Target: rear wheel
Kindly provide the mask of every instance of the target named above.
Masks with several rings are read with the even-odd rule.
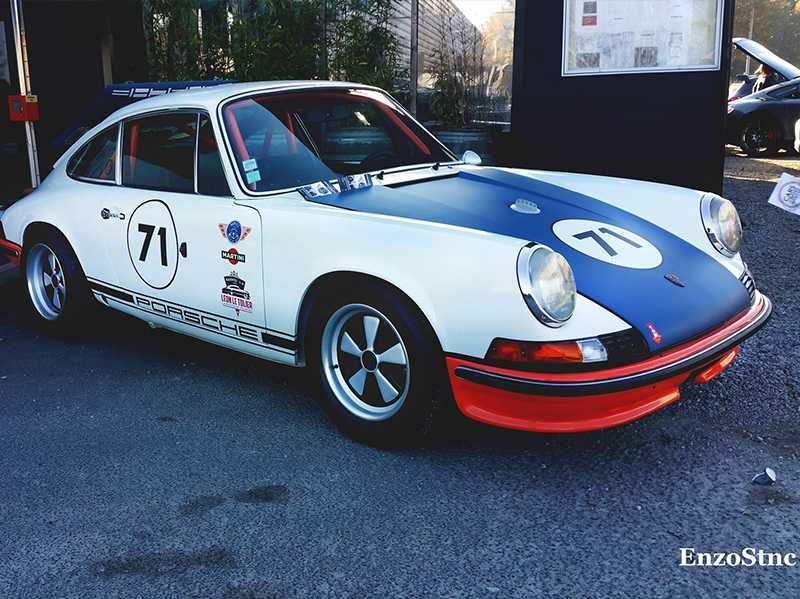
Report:
[[[77,327],[87,307],[90,297],[84,274],[72,249],[60,233],[47,231],[40,233],[23,251],[21,268],[24,278],[27,299],[38,325],[47,332],[56,334],[71,332]]]
[[[355,439],[375,445],[406,444],[420,439],[432,429],[445,394],[443,358],[430,326],[409,306],[381,287],[366,286],[346,293],[316,312],[310,327],[307,357],[321,388],[321,402],[338,427]]]
[[[758,116],[750,119],[744,124],[740,138],[740,147],[747,154],[751,156],[762,156],[775,154],[779,150],[781,139],[781,135],[780,128],[774,120],[763,116]]]

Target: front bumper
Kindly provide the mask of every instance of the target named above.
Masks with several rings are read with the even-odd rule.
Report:
[[[680,398],[679,386],[693,375],[700,382],[707,382],[729,365],[736,356],[739,344],[764,326],[773,310],[770,300],[756,291],[750,307],[719,327],[700,337],[634,364],[598,371],[578,373],[532,373],[494,367],[453,357],[447,357],[447,365],[456,402],[463,413],[471,418],[498,426],[539,432],[574,432],[599,429],[617,425],[636,419]]]

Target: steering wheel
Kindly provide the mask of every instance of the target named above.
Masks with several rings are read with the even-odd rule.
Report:
[[[360,162],[359,166],[363,167],[373,162],[394,158],[396,157],[395,153],[391,151],[386,150],[374,152],[368,155]]]

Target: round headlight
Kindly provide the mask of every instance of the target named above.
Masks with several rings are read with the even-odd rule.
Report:
[[[718,251],[728,257],[732,257],[738,253],[742,243],[742,228],[738,213],[732,202],[713,194],[706,194],[701,201],[701,214],[704,227],[711,242]]]
[[[563,256],[544,246],[535,245],[523,247],[518,259],[518,279],[521,290],[530,309],[537,318],[547,325],[553,327],[560,327],[573,315],[576,302],[576,287],[573,273],[567,261]]]

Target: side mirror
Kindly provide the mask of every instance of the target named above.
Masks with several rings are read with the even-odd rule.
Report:
[[[480,165],[482,161],[479,155],[475,152],[471,150],[467,150],[462,156],[462,160],[465,164],[472,165]]]
[[[736,78],[738,81],[745,82],[749,81],[749,79],[748,75],[744,74],[740,74],[736,76]]]

